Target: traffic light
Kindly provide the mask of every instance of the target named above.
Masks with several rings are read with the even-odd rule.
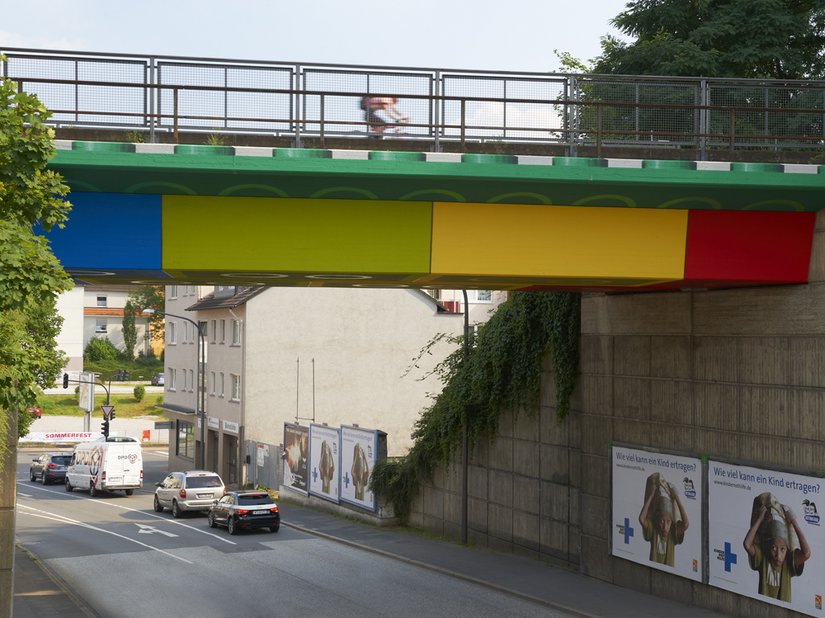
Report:
[[[109,434],[109,422],[108,420],[104,420],[101,424],[101,432],[104,436],[108,438]]]
[[[109,420],[113,420],[114,419],[116,415],[114,409],[112,409],[112,410],[109,414]]]
[[[64,389],[68,388],[69,384],[69,377],[68,373],[64,373],[63,376],[63,387]]]

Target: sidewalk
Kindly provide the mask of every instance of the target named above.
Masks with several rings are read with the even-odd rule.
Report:
[[[408,529],[375,527],[314,510],[287,501],[281,503],[282,525],[470,581],[546,605],[548,610],[585,618],[599,617],[634,618],[641,616],[667,616],[671,618],[722,618],[722,614],[681,604],[613,585],[524,557],[477,548],[469,548],[453,543],[432,539]],[[64,584],[28,551],[17,547],[15,558],[15,585],[14,616],[46,618],[94,618],[95,614],[67,590]]]

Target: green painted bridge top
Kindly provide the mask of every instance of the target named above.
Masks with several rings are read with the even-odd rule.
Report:
[[[49,166],[63,174],[72,191],[100,193],[375,200],[561,205],[692,210],[747,210],[785,212],[815,212],[825,207],[825,166],[801,164],[697,162],[674,160],[614,159],[486,154],[463,154],[354,150],[343,150],[57,141],[58,152]]]

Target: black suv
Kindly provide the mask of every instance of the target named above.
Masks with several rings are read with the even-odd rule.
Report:
[[[246,529],[263,527],[274,533],[278,532],[280,525],[280,515],[278,507],[266,492],[252,491],[234,491],[228,493],[219,500],[214,502],[208,514],[208,525],[213,528],[220,524],[226,526],[230,535],[235,535],[242,529]]]
[[[55,452],[51,453],[46,453],[37,458],[33,459],[30,468],[30,480],[34,482],[39,479],[45,485],[51,482],[56,482],[63,483],[65,480],[67,467],[71,461],[72,455],[69,453],[62,453]]]

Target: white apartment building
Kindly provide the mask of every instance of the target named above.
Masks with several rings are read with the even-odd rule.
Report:
[[[341,424],[353,424],[386,432],[389,455],[401,455],[410,447],[413,424],[442,386],[436,376],[427,374],[454,348],[443,342],[422,358],[417,369],[410,369],[414,359],[429,341],[439,333],[460,335],[464,327],[464,315],[447,311],[429,295],[419,290],[397,289],[268,287],[264,288],[217,287],[212,290],[190,286],[168,286],[166,299],[166,379],[164,408],[173,425],[170,442],[170,469],[184,469],[199,465],[201,435],[205,444],[205,467],[219,472],[227,483],[242,483],[245,479],[244,441],[249,440],[277,446],[283,441],[283,426],[285,422]],[[206,422],[202,428],[196,417],[199,345],[196,327],[178,315],[202,324],[206,360],[203,375]]]

